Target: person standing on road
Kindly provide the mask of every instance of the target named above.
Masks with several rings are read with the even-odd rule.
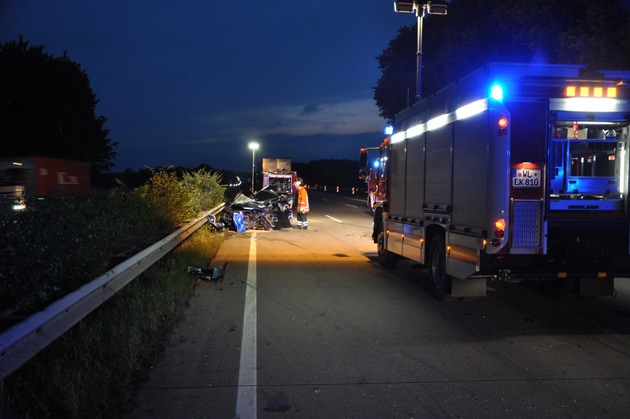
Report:
[[[297,229],[305,230],[308,229],[308,225],[307,214],[310,210],[309,205],[308,194],[306,188],[302,184],[302,180],[300,179],[293,184],[297,190]]]

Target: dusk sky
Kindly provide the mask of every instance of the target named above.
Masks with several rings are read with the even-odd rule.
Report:
[[[60,57],[64,51],[83,68],[99,101],[96,114],[106,117],[111,140],[119,143],[115,171],[174,165],[193,168],[204,162],[216,169],[246,171],[251,168],[252,153],[247,144],[254,140],[261,145],[255,157],[281,157],[304,163],[317,159],[358,159],[359,146],[378,146],[385,121],[379,117],[372,91],[380,75],[376,58],[396,35],[401,26],[415,24],[414,14],[395,14],[392,0],[347,1],[341,0],[272,0],[253,2],[226,0],[149,1],[3,0],[0,4],[0,42],[16,40],[20,34],[33,45],[43,45],[47,53]]]

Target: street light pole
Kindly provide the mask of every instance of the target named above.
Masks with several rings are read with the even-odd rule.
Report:
[[[259,148],[259,144],[255,142],[251,142],[253,143],[249,143],[249,147],[252,151],[252,167],[251,188],[251,192],[254,193],[254,189],[255,169],[255,151]]]
[[[426,8],[426,4],[421,5],[421,11],[416,3],[417,30],[417,40],[416,63],[416,74],[417,78],[416,83],[416,102],[419,102],[421,99],[421,85],[422,63],[422,45],[423,23]]]
[[[416,63],[416,102],[420,102],[421,96],[422,60],[423,50],[422,43],[423,25],[423,21],[426,14],[443,15],[447,15],[447,5],[438,4],[434,4],[430,1],[426,3],[420,3],[416,0],[411,1],[394,1],[395,12],[406,13],[411,13],[415,12],[417,19],[417,40]]]

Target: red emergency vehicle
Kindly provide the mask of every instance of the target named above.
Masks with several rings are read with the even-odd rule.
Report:
[[[373,175],[384,192],[374,220],[374,235],[380,262],[391,268],[402,257],[427,266],[434,295],[440,300],[447,292],[454,296],[485,296],[487,279],[517,281],[529,278],[540,280],[549,292],[556,295],[572,292],[588,295],[613,295],[614,277],[630,277],[630,209],[628,205],[630,114],[630,71],[588,71],[581,65],[491,63],[399,113],[394,124],[394,133],[378,147],[379,168]],[[361,162],[367,162],[367,149],[362,149]]]

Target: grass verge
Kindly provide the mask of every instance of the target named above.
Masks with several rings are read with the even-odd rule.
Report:
[[[7,379],[5,385],[5,415],[25,418],[117,418],[123,416],[126,408],[134,396],[137,383],[143,378],[145,369],[159,355],[173,330],[180,321],[194,289],[195,279],[186,273],[186,266],[209,267],[223,239],[222,235],[211,233],[207,226],[199,230],[161,261],[153,266]]]

